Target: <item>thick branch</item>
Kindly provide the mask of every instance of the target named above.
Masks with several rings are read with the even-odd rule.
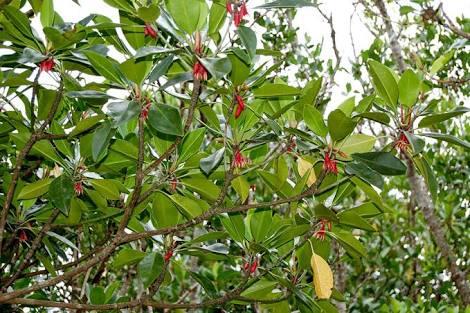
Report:
[[[57,94],[52,105],[48,115],[39,129],[31,134],[31,136],[21,151],[17,158],[15,168],[13,172],[12,179],[7,192],[0,220],[0,257],[2,254],[2,246],[5,227],[9,211],[11,205],[18,181],[21,168],[27,155],[28,155],[34,145],[42,136],[46,127],[50,124],[56,112],[60,102],[62,98],[63,90],[63,80],[61,79]]]

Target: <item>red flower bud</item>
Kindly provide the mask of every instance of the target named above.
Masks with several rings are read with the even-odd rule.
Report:
[[[208,73],[205,67],[198,61],[194,64],[193,69],[193,75],[194,79],[202,81],[206,81],[208,78]]]
[[[151,106],[151,102],[150,99],[146,98],[146,102],[143,106],[141,110],[140,117],[142,119],[145,121],[148,117],[149,111]]]
[[[78,181],[74,183],[74,190],[76,195],[79,196],[82,194],[83,194],[84,189],[83,188],[82,182],[80,181]]]
[[[232,6],[231,0],[227,0],[226,5],[226,9],[227,13],[232,14],[233,11]]]
[[[170,183],[170,188],[171,192],[175,192],[177,187],[178,180],[175,178],[171,180]]]
[[[394,145],[397,148],[402,152],[405,152],[408,148],[410,143],[407,137],[404,132],[401,132],[399,137],[396,141]]]
[[[52,57],[48,57],[50,58],[45,59],[39,63],[39,67],[41,72],[48,72],[52,70],[55,64],[54,60]]]
[[[338,174],[337,163],[335,159],[331,159],[330,156],[329,152],[327,151],[325,154],[323,168],[324,169],[326,173],[331,173],[336,175]]]
[[[252,274],[256,272],[258,265],[258,261],[256,258],[251,265],[250,269],[250,273]]]
[[[239,149],[236,149],[234,155],[234,166],[237,168],[243,168],[251,162],[252,161],[248,158],[242,155],[242,154]]]
[[[165,262],[169,262],[170,258],[171,259],[173,255],[173,251],[172,250],[168,250],[165,254],[164,256],[164,260]]]
[[[18,238],[20,242],[26,242],[28,239],[26,232],[22,229],[18,231],[20,232],[19,233]]]
[[[236,95],[237,107],[235,113],[235,118],[238,118],[244,110],[245,108],[245,104],[243,98],[239,95],[238,94]]]
[[[326,236],[326,226],[328,229],[328,231],[331,231],[332,227],[331,221],[330,221],[326,219],[321,219],[320,222],[320,229],[318,230],[314,233],[314,237],[320,240],[324,240]]]
[[[144,29],[144,35],[150,37],[154,39],[156,39],[158,34],[157,35],[157,31],[153,28],[153,26],[148,23],[146,23]]]

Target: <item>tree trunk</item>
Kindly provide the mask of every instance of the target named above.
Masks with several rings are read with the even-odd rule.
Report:
[[[408,169],[407,174],[411,189],[412,195],[416,202],[416,206],[422,211],[426,223],[437,247],[440,251],[441,255],[447,260],[448,267],[453,281],[457,287],[461,300],[464,306],[470,305],[470,289],[467,283],[464,272],[461,271],[456,262],[456,257],[445,236],[445,227],[439,219],[435,212],[435,208],[430,196],[427,186],[419,175],[415,172],[413,161],[407,158],[407,165]],[[375,3],[384,21],[390,41],[390,46],[392,51],[392,55],[398,67],[400,72],[404,72],[406,68],[401,47],[396,34],[393,29],[390,17],[387,11],[383,0],[375,0]]]

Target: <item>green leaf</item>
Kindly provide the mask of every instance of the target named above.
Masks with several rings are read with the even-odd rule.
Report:
[[[152,202],[152,206],[150,210],[150,214],[152,218],[152,221],[155,227],[160,228],[170,227],[176,225],[182,221],[183,221],[183,216],[179,212],[176,206],[170,198],[164,194],[160,192],[156,192]]]
[[[79,121],[76,126],[72,131],[69,136],[73,137],[86,131],[92,128],[96,125],[103,119],[103,115],[97,115]]]
[[[117,63],[96,52],[92,51],[83,52],[90,62],[93,68],[101,75],[113,82],[118,84],[122,86],[126,85],[124,78],[124,76],[120,70]]]
[[[414,105],[418,97],[420,91],[421,81],[418,75],[408,68],[402,75],[398,83],[399,95],[399,99],[400,103],[410,108]]]
[[[470,149],[470,143],[466,141],[462,140],[451,135],[438,133],[422,133],[420,135],[436,139],[440,141],[445,141],[449,143],[461,146],[467,149]]]
[[[251,29],[247,27],[243,26],[239,26],[237,31],[242,43],[245,47],[251,60],[253,60],[256,55],[256,50],[257,40],[255,32]]]
[[[125,249],[120,250],[114,259],[111,265],[112,269],[118,270],[122,268],[127,265],[136,264],[142,260],[146,255],[147,254],[141,251],[128,248],[123,248]]]
[[[406,167],[401,161],[392,154],[388,152],[370,152],[366,153],[360,153],[352,154],[352,158],[357,161],[363,163],[374,170],[383,175],[393,176],[396,175],[402,175],[406,173]]]
[[[135,83],[140,86],[146,78],[151,70],[153,63],[150,61],[138,61],[133,58],[131,58],[119,65],[120,70],[127,79]]]
[[[366,257],[366,250],[362,244],[350,233],[346,231],[338,230],[334,228],[332,232],[328,233],[335,239],[345,248],[348,253],[353,255],[355,257],[358,253],[360,256]]]
[[[431,74],[429,75],[433,75],[440,71],[453,57],[455,52],[455,50],[451,50],[446,53],[442,55],[437,59],[434,61],[432,65],[429,73]]]
[[[231,185],[235,190],[240,198],[240,200],[243,204],[249,196],[249,192],[250,186],[244,176],[238,176],[238,177],[232,180]]]
[[[170,198],[181,210],[180,212],[189,219],[189,218],[193,218],[203,213],[202,209],[196,201],[192,199],[178,194],[173,194],[175,195],[170,196]]]
[[[343,101],[338,107],[339,110],[343,111],[343,112],[346,116],[350,117],[355,107],[355,97],[353,96],[354,97],[350,97]]]
[[[212,154],[207,157],[200,160],[200,167],[203,172],[207,175],[208,175],[216,168],[217,168],[221,161],[222,161],[224,156],[225,148],[221,148]]]
[[[336,145],[337,148],[346,154],[361,153],[371,151],[374,146],[376,140],[375,137],[363,134],[353,134],[344,140],[340,142]]]
[[[157,4],[152,4],[146,7],[140,7],[137,11],[137,15],[145,22],[151,23],[155,21],[156,21],[160,14],[160,10]]]
[[[304,106],[311,106],[315,107],[315,104],[317,97],[322,85],[322,77],[321,77],[316,80],[311,81],[306,84],[302,91],[301,96],[299,100],[299,105]]]
[[[105,294],[104,289],[105,288],[97,286],[99,287],[92,287],[89,295],[90,299],[89,299],[91,304],[97,304],[95,305],[104,304],[105,302]]]
[[[49,178],[45,178],[43,179],[27,185],[23,187],[18,195],[17,199],[20,200],[29,199],[33,199],[38,197],[41,196],[47,192],[52,181],[53,180]]]
[[[215,34],[219,32],[219,30],[223,27],[227,14],[225,6],[221,4],[214,1],[210,9],[209,16],[209,24],[208,33],[210,36]]]
[[[250,74],[250,68],[248,64],[247,64],[236,55],[234,54],[229,54],[228,56],[230,60],[232,65],[231,68],[232,68],[230,78],[235,87],[243,84]]]
[[[365,181],[371,184],[376,186],[381,189],[383,188],[384,181],[381,175],[366,165],[362,163],[354,162],[348,162],[346,165],[345,169],[347,173],[351,175],[355,175],[359,177]]]
[[[174,56],[170,55],[155,65],[148,77],[149,83],[151,83],[157,80],[163,75],[165,75],[173,62]]]
[[[216,200],[219,196],[220,190],[214,183],[207,179],[203,178],[184,178],[186,179],[181,179],[181,183],[191,190],[199,194],[202,198],[212,202]]]
[[[465,107],[463,106],[459,106],[453,111],[442,113],[435,114],[426,116],[419,122],[418,127],[422,128],[431,126],[438,123],[442,122],[451,118],[457,116],[470,112],[470,108]]]
[[[172,106],[164,104],[158,104],[156,108],[152,108],[149,113],[148,120],[149,124],[156,130],[164,134],[168,135],[183,136],[183,130],[181,118],[178,109]]]
[[[277,283],[276,281],[270,281],[264,278],[261,278],[261,279],[249,287],[241,293],[241,296],[254,300],[259,300],[268,299],[271,297],[269,297]]]
[[[110,98],[110,96],[103,92],[92,90],[85,90],[81,91],[72,91],[66,92],[66,96],[70,98],[74,98],[93,99],[106,99]]]
[[[354,131],[356,124],[353,120],[345,115],[343,111],[336,109],[329,114],[328,119],[328,127],[330,135],[333,141],[338,141],[343,139]]]
[[[315,108],[311,105],[307,104],[304,107],[303,113],[304,117],[304,120],[309,129],[313,131],[316,134],[324,138],[328,133],[328,129],[323,119],[323,115]]]
[[[250,212],[249,216],[250,226],[251,233],[255,241],[259,243],[265,240],[269,232],[272,221],[272,209],[258,209]]]
[[[368,231],[373,231],[373,232],[377,231],[372,225],[354,211],[350,210],[346,210],[339,213],[338,212],[339,223],[341,224],[350,226],[355,228],[362,229]]]
[[[25,36],[29,38],[34,38],[31,28],[30,23],[30,21],[26,15],[22,12],[16,8],[10,5],[7,5],[7,6],[3,8],[2,12],[5,16],[7,20],[13,24],[13,26]]]
[[[374,60],[368,60],[369,68],[369,72],[372,78],[372,81],[377,92],[390,106],[393,110],[397,104],[399,92],[397,83],[390,69],[384,65]]]
[[[201,61],[201,62],[204,66],[215,79],[221,79],[231,71],[232,65],[229,59],[227,58],[204,58],[199,60]]]
[[[356,116],[372,120],[378,122],[382,124],[387,125],[390,123],[390,118],[386,113],[380,112],[365,112],[357,115]]]
[[[375,204],[371,202],[367,202],[360,205],[359,206],[348,209],[347,209],[343,212],[351,210],[353,211],[360,216],[365,218],[369,218],[377,216],[382,214],[382,212]]]
[[[213,298],[217,297],[217,292],[216,288],[212,282],[206,277],[200,273],[190,271],[189,274],[190,272],[191,277],[195,280],[203,287],[205,291],[209,296]]]
[[[313,7],[314,5],[311,1],[307,0],[276,0],[256,7],[256,9],[268,9],[289,8],[294,8],[309,7]]]
[[[135,11],[131,4],[126,0],[105,0],[103,1],[111,6],[127,12],[133,12]]]
[[[144,46],[137,50],[134,58],[137,59],[145,57],[151,55],[166,54],[177,51],[179,50],[175,49],[169,49],[156,46]],[[173,56],[170,57],[173,59]]]
[[[287,96],[295,96],[300,94],[300,90],[297,88],[293,87],[283,84],[266,84],[261,87],[255,90],[254,93],[255,97],[264,98],[276,97]]]
[[[41,8],[40,16],[40,20],[43,27],[48,27],[53,25],[55,13],[54,11],[53,0],[43,0]]]
[[[202,29],[206,22],[207,16],[209,12],[209,8],[204,0],[166,0],[166,6],[169,12],[177,26],[182,30],[189,34],[193,34],[194,32]]]
[[[100,127],[96,129],[93,135],[92,148],[92,155],[93,161],[97,162],[106,156],[111,138],[113,135],[112,127],[111,123],[108,121],[104,123]]]
[[[192,156],[197,153],[198,153],[205,136],[206,128],[199,128],[187,134],[184,138],[181,147],[178,161],[182,163],[189,159]]]
[[[103,198],[111,200],[120,200],[120,192],[118,187],[117,184],[115,184],[113,180],[107,179],[93,179],[92,181],[91,179],[91,184],[94,188]]]
[[[71,200],[74,194],[74,190],[73,183],[72,179],[67,175],[63,174],[52,181],[50,185],[48,194],[49,198],[54,206],[58,208],[64,215],[68,216]]]
[[[243,218],[243,215],[240,213],[230,213],[232,214],[228,214],[220,215],[219,217],[226,231],[229,233],[230,237],[239,243],[243,242],[245,239],[245,226]]]
[[[35,50],[28,47],[25,47],[19,59],[18,58],[18,63],[24,64],[31,63],[37,64],[38,63],[46,59],[48,57],[47,56]]]
[[[147,253],[145,257],[139,262],[138,267],[138,272],[143,284],[145,289],[146,289],[155,281],[162,271],[164,264],[163,258],[160,253],[156,252],[150,252],[152,253]]]
[[[123,100],[125,101],[113,102],[109,103],[108,108],[108,115],[112,117],[114,122],[114,126],[118,126],[124,124],[133,119],[137,117],[141,111],[141,105],[135,101],[131,101]]]

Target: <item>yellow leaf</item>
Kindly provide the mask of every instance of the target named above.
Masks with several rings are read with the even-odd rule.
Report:
[[[314,275],[314,279],[313,281],[316,295],[320,299],[329,299],[332,293],[333,284],[334,284],[333,278],[333,274],[331,269],[327,262],[320,256],[312,252],[311,265]]]
[[[310,171],[310,172],[309,176],[307,180],[307,184],[309,187],[315,183],[317,179],[313,168],[313,164],[301,158],[298,158],[298,171],[300,176],[303,177],[306,173]]]

